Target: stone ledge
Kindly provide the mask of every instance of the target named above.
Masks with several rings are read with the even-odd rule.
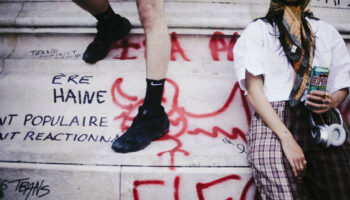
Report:
[[[108,200],[117,199],[122,200],[149,199],[156,200],[173,199],[176,195],[175,199],[197,199],[201,197],[208,199],[212,199],[218,197],[240,199],[254,199],[255,187],[251,178],[251,172],[249,168],[177,168],[173,170],[159,167],[117,167],[95,166],[60,165],[9,163],[0,162],[0,183],[4,186],[5,200],[19,200],[27,198],[32,199],[38,198],[45,200],[54,200],[77,199],[92,200],[99,199]]]
[[[177,166],[228,167],[237,167],[248,166],[244,134],[247,130],[250,109],[246,103],[235,81],[232,67],[230,62],[170,62],[168,78],[164,94],[164,106],[169,115],[171,122],[170,132],[164,139],[154,142],[147,148],[138,152],[126,154],[115,153],[111,148],[112,139],[117,135],[121,135],[130,124],[144,95],[145,66],[142,60],[131,60],[125,61],[113,60],[100,62],[95,65],[88,65],[79,60],[13,60],[5,59],[4,68],[0,76],[0,104],[2,123],[0,130],[1,135],[0,156],[1,161],[21,162],[101,165],[132,166],[163,166],[172,168]],[[79,97],[79,90],[84,96],[88,93],[90,101]],[[83,83],[74,82],[85,76]],[[129,100],[125,95],[132,96]]]
[[[169,28],[217,29],[243,29],[254,19],[264,15],[268,7],[268,3],[211,3],[203,2],[199,3],[191,2],[166,2],[166,9]],[[0,26],[15,27],[32,27],[36,28],[53,27],[93,27],[95,24],[95,19],[90,15],[71,2],[17,2],[3,3],[2,1],[0,8]],[[350,15],[349,8],[329,7],[313,7],[315,15],[335,26],[342,33],[350,33]],[[134,27],[140,27],[140,22],[138,18],[135,2],[111,2],[116,11],[129,18]]]

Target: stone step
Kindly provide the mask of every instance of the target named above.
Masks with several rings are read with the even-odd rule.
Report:
[[[2,34],[0,37],[0,59],[38,59],[42,60],[46,59],[67,60],[81,60],[83,53],[88,45],[93,39],[93,34],[41,34],[37,35],[27,34]],[[212,31],[202,35],[193,33],[191,34],[180,34],[173,32],[170,34],[172,46],[171,60],[176,62],[176,60],[205,62],[210,61],[221,61],[219,60],[233,61],[233,47],[238,37],[238,33],[230,29],[225,31]],[[126,38],[113,44],[107,57],[105,60],[144,60],[145,50],[145,38],[143,34],[131,34]]]
[[[52,32],[71,32],[73,33],[77,31],[94,32],[95,20],[92,16],[80,8],[70,1],[6,1],[0,3],[0,33],[29,33]],[[199,34],[202,29],[207,30],[244,29],[253,19],[264,16],[268,7],[269,0],[260,1],[255,0],[246,2],[242,0],[230,1],[210,1],[206,0],[198,1],[176,1],[166,1],[166,9],[169,29],[195,29]],[[350,14],[349,10],[350,8],[345,1],[340,1],[343,3],[334,5],[327,1],[314,1],[313,8],[315,15],[335,26],[346,38],[349,38],[350,26],[349,27]],[[112,7],[119,13],[129,18],[135,28],[140,28],[140,22],[137,13],[136,5],[134,1],[123,1],[121,2],[111,2]],[[134,31],[138,32],[142,32],[142,28]]]
[[[2,125],[0,128],[2,140],[0,160],[12,162],[16,161],[45,163],[113,165],[152,166],[218,166],[225,167],[248,166],[246,158],[246,150],[244,134],[247,130],[251,112],[250,108],[235,82],[232,65],[228,62],[172,62],[169,66],[169,73],[164,95],[164,105],[171,121],[171,129],[167,136],[162,140],[152,143],[149,148],[139,152],[127,154],[118,154],[113,152],[110,147],[114,137],[123,133],[135,115],[145,93],[144,77],[145,73],[144,62],[139,60],[131,61],[104,61],[91,66],[79,60],[14,60],[6,59],[0,77],[0,104]]]
[[[239,34],[254,18],[263,16],[269,0],[165,0],[172,43],[171,61],[163,99],[163,104],[171,122],[171,127],[168,134],[142,151],[126,154],[115,153],[110,147],[114,138],[124,132],[137,112],[137,107],[142,103],[145,91],[145,52],[144,37],[136,11],[135,1],[121,0],[111,0],[113,8],[130,19],[134,27],[131,35],[113,45],[106,59],[94,65],[88,65],[81,60],[81,55],[93,37],[95,20],[69,0],[8,0],[0,2],[0,183],[4,187],[5,200],[44,199],[56,200],[65,199],[116,199],[120,200],[139,199],[190,199],[254,199],[255,190],[246,156],[246,142],[243,134],[248,130],[252,109],[238,87],[233,70],[234,56],[232,50]],[[314,13],[339,28],[350,50],[349,8],[344,0],[338,5],[329,4],[334,2],[314,1]],[[342,106],[343,115],[350,119],[350,98]]]
[[[0,179],[0,183],[4,186],[5,199],[10,200],[34,199],[47,200],[55,200],[76,199],[93,200],[97,199],[110,200],[131,200],[146,199],[159,200],[172,199],[176,200],[183,199],[214,199],[218,197],[225,199],[241,199],[243,200],[254,199],[255,189],[251,175],[250,169],[244,168],[176,168],[176,170],[171,170],[161,167],[105,166],[91,166],[32,164],[17,164],[7,163],[0,165],[0,172],[4,173]]]
[[[5,59],[2,63],[2,70],[0,74],[0,107],[1,111],[0,142],[0,182],[5,190],[6,199],[12,200],[27,199],[54,199],[119,199],[197,199],[212,198],[219,195],[228,198],[253,199],[255,189],[252,183],[251,176],[246,157],[246,142],[244,137],[252,111],[235,82],[231,61],[214,62],[180,61],[170,63],[168,77],[165,89],[163,103],[171,122],[170,132],[162,139],[154,142],[144,150],[135,153],[123,154],[113,152],[110,147],[113,137],[122,134],[130,123],[145,92],[144,75],[144,60],[105,60],[93,65],[88,65],[80,60]],[[79,94],[90,96],[90,100],[79,99]]]

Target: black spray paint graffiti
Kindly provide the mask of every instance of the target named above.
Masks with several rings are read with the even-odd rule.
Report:
[[[34,131],[30,130],[32,131],[22,132],[18,131],[8,132],[0,132],[0,142],[2,141],[20,139],[24,141],[34,141],[38,142],[39,141],[44,142],[48,141],[55,142],[64,142],[93,143],[112,143],[115,139],[115,137],[89,133],[77,133],[57,132],[59,133],[51,132],[42,132],[38,131],[38,132]]]
[[[83,143],[87,142],[98,143],[109,143],[114,141],[115,137],[110,136],[103,134],[82,133],[52,132],[47,132],[39,131],[37,127],[81,127],[79,128],[88,127],[102,127],[100,128],[108,127],[108,118],[103,116],[82,116],[74,115],[76,116],[52,115],[39,115],[27,114],[23,117],[16,114],[9,114],[4,116],[0,116],[0,126],[11,126],[13,122],[24,118],[22,122],[24,127],[31,127],[35,128],[35,131],[31,130],[22,132],[20,131],[9,131],[0,130],[0,141],[6,141],[19,139],[25,141],[42,141],[65,142],[76,142]]]
[[[61,51],[57,49],[53,48],[52,49],[42,50],[31,50],[30,53],[31,56],[39,58],[46,58],[63,59],[76,59],[81,57],[81,54],[78,53],[77,50],[67,51]]]
[[[225,137],[226,138],[222,139],[222,142],[229,145],[233,145],[232,146],[234,149],[239,151],[239,153],[247,153],[246,146],[245,144],[241,143],[234,142]]]
[[[6,190],[8,191],[12,190],[15,192],[19,193],[23,196],[25,200],[29,199],[31,197],[40,198],[45,196],[49,194],[50,192],[50,185],[46,184],[44,180],[34,181],[30,180],[30,178],[22,178],[18,179],[0,179],[0,184],[2,187],[4,191],[5,196],[6,198]]]
[[[54,88],[53,91],[53,99],[54,103],[63,103],[86,104],[90,104],[94,103],[101,104],[107,101],[105,99],[105,94],[108,92],[105,90],[100,90],[92,91],[84,90],[86,91],[69,89],[68,90],[63,88]],[[95,77],[91,76],[83,76],[75,74],[71,75],[67,75],[62,73],[60,73],[52,77],[52,85],[60,85],[64,84],[76,86],[81,85],[90,85],[90,81]]]
[[[327,4],[329,4],[330,2],[330,4],[334,3],[334,6],[338,6],[342,3],[341,2],[340,0],[332,0],[334,1],[330,0],[331,1],[325,0],[316,0],[319,1],[323,1]],[[346,6],[350,7],[350,4],[349,4]]]

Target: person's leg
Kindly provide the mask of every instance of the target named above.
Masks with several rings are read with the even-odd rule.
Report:
[[[307,169],[306,176],[304,182],[308,186],[309,192],[314,198],[318,200],[329,199],[346,200],[350,199],[350,169],[349,158],[347,154],[344,146],[335,147],[333,146],[327,148],[317,144],[315,139],[313,139],[309,130],[305,138],[306,144],[305,153],[305,157],[307,160]]]
[[[75,3],[88,12],[93,15],[97,15],[102,13],[106,11],[108,7],[109,4],[107,0],[73,0],[74,4]]]
[[[113,143],[112,148],[117,152],[123,152],[123,153],[141,150],[151,143],[152,140],[158,139],[166,134],[169,128],[169,121],[166,113],[161,105],[161,101],[168,64],[170,57],[170,40],[167,27],[163,0],[137,0],[137,5],[141,22],[146,35],[146,78],[147,86],[145,99],[143,105],[139,108],[139,112],[128,131],[125,133]]]
[[[287,175],[287,172],[284,166],[284,156],[279,139],[277,137],[266,125],[258,114],[254,114],[251,123],[249,131],[246,136],[248,142],[247,146],[248,152],[247,156],[251,167],[256,186],[262,199],[267,200],[273,199],[276,200],[290,200],[294,199]],[[285,106],[285,102],[273,102],[272,106],[280,117],[283,122],[284,120],[284,116],[283,111]]]
[[[167,26],[165,13],[164,6],[164,0],[137,0],[137,3],[140,19],[146,35],[146,59],[147,79],[160,80],[165,78],[167,72],[170,55],[170,40]]]
[[[301,179],[294,177],[290,172],[288,178],[290,183],[294,183],[296,187],[293,188],[293,194],[299,197],[294,199],[313,199],[317,200],[330,199],[337,199],[341,200],[350,199],[350,170],[349,159],[343,147],[333,147],[326,148],[316,143],[316,140],[312,137],[309,125],[310,124],[309,111],[302,104],[292,109],[293,108],[288,107],[289,115],[292,115],[290,123],[286,123],[287,127],[290,129],[299,145],[303,150],[307,163],[305,174],[305,176]]]
[[[110,47],[112,43],[123,38],[130,32],[131,26],[130,22],[125,18],[119,15],[114,13],[107,0],[73,0],[75,3],[94,16],[98,20],[97,27],[97,33],[92,43],[90,43],[83,55],[83,60],[89,63],[95,63],[100,60],[107,56]]]

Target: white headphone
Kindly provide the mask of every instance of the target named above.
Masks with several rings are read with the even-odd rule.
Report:
[[[331,146],[340,146],[345,142],[346,138],[346,133],[343,127],[343,121],[341,115],[337,109],[334,109],[337,113],[340,120],[340,124],[335,123],[335,124],[328,125],[324,124],[320,125],[316,125],[313,119],[311,113],[310,115],[312,126],[311,132],[314,139],[316,139],[316,142],[327,148]]]

